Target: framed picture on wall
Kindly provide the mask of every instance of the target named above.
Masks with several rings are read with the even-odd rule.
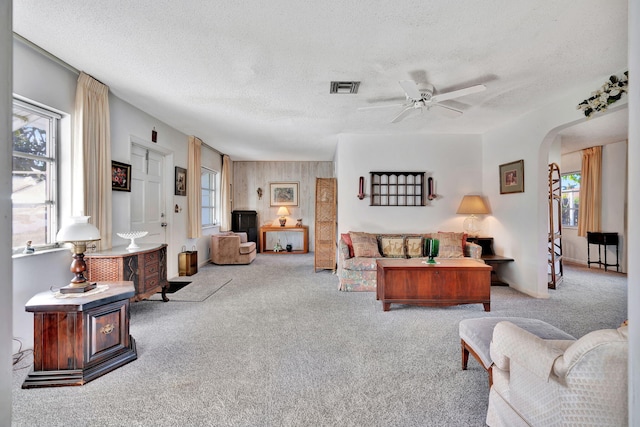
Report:
[[[186,196],[187,169],[175,166],[175,195],[182,196]]]
[[[499,166],[500,183],[500,193],[504,194],[524,192],[524,160],[520,160],[514,162],[503,164]]]
[[[112,161],[112,170],[111,174],[112,178],[112,190],[117,191],[122,191],[131,192],[131,165],[114,161]]]
[[[298,198],[299,182],[274,182],[270,184],[270,206],[298,206]]]

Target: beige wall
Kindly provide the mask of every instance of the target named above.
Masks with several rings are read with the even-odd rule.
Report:
[[[299,205],[290,209],[289,221],[294,221],[302,217],[303,224],[309,226],[309,250],[313,252],[315,205],[314,201],[315,191],[315,178],[321,178],[334,177],[334,163],[326,161],[322,162],[299,161],[279,162],[258,162],[236,161],[233,164],[233,210],[254,210],[258,212],[258,220],[260,226],[271,223],[277,219],[277,207],[270,207],[269,186],[270,182],[299,182]],[[261,200],[257,193],[258,188],[262,188],[263,194]]]

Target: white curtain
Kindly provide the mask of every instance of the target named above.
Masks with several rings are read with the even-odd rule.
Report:
[[[223,231],[231,231],[231,221],[232,199],[231,189],[232,179],[232,163],[228,155],[222,155],[221,196],[221,201],[220,214],[221,222],[220,229]]]
[[[201,152],[202,140],[194,136],[189,136],[188,147],[187,187],[188,226],[187,234],[189,238],[197,238],[202,237],[202,223],[201,218],[202,214],[201,201]]]
[[[111,249],[112,221],[111,164],[110,117],[108,96],[110,88],[85,73],[81,72],[78,78],[76,96],[74,122],[73,163],[73,215],[80,214],[90,216],[90,222],[100,230],[101,239],[97,244],[100,249]]]
[[[600,232],[601,226],[602,190],[602,146],[588,148],[583,150],[583,156],[582,163],[579,207],[578,216],[578,236],[586,236],[586,232]]]

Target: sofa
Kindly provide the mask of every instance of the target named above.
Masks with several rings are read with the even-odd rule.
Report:
[[[227,232],[218,234],[211,235],[211,262],[219,265],[242,264],[250,264],[256,257],[257,250],[255,242],[248,242],[247,232]]]
[[[493,362],[493,384],[490,391],[486,423],[490,426],[563,426],[570,425],[611,426],[628,426],[628,327],[625,323],[617,329],[604,329],[591,332],[576,340],[544,340],[506,320],[498,323],[494,329],[489,351]]]
[[[376,291],[377,267],[376,263],[377,259],[386,257],[395,258],[426,258],[424,252],[424,238],[439,239],[439,253],[438,258],[461,258],[465,256],[481,260],[482,249],[479,245],[467,242],[465,233],[445,232],[440,232],[421,234],[377,234],[362,232],[351,232],[341,234],[338,246],[339,256],[338,268],[339,284],[339,291]]]

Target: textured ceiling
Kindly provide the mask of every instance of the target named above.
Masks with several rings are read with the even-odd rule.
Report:
[[[590,83],[627,69],[627,0],[534,0],[524,1],[494,0],[426,0],[370,1],[246,0],[235,2],[187,0],[118,0],[98,2],[82,0],[14,0],[14,31],[68,63],[107,84],[115,95],[187,134],[194,134],[236,160],[332,160],[339,133],[482,133],[544,105],[576,85]],[[399,79],[434,84],[437,93],[482,83],[488,90],[444,103],[465,112],[455,120],[427,110],[395,124],[389,122],[401,109],[389,108],[363,112],[357,108],[404,101]],[[357,95],[328,94],[331,80],[356,80],[362,82]]]

